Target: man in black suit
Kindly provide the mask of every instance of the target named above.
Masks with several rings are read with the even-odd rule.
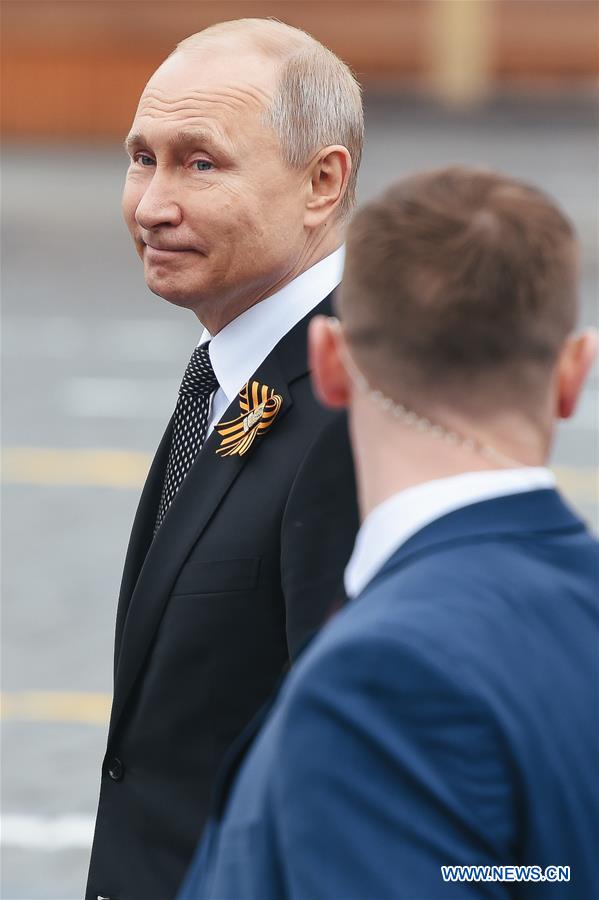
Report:
[[[346,66],[310,36],[275,21],[243,20],[212,27],[185,40],[155,73],[144,90],[127,143],[130,160],[123,200],[124,213],[152,292],[195,313],[205,330],[185,372],[176,406],[149,473],[132,530],[117,611],[114,696],[86,897],[125,900],[166,900],[175,894],[201,831],[216,771],[228,746],[266,700],[289,661],[338,600],[343,569],[351,551],[358,522],[352,466],[345,418],[319,406],[311,392],[305,336],[312,315],[330,310],[330,296],[341,278],[343,222],[353,203],[363,130],[360,89]]]

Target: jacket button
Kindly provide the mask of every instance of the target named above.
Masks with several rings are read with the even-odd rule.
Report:
[[[119,781],[122,779],[124,772],[124,768],[123,764],[119,758],[115,757],[109,761],[107,770],[110,778],[114,781]]]

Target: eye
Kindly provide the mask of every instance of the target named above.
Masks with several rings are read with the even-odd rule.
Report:
[[[193,166],[197,168],[198,171],[208,171],[214,167],[213,163],[207,160],[203,159],[198,160],[194,161]]]
[[[141,153],[137,153],[133,158],[135,162],[139,164],[144,167],[149,167],[154,165],[154,160],[151,156]]]

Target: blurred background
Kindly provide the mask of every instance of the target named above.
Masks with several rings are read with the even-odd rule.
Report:
[[[584,248],[581,324],[597,324],[599,164],[596,93],[599,70],[599,4],[593,0],[355,0],[204,2],[193,0],[3,0],[2,176],[3,514],[2,703],[2,897],[8,900],[75,900],[83,895],[110,701],[113,625],[125,549],[140,490],[154,450],[174,406],[180,378],[201,330],[195,317],[149,294],[120,216],[119,199],[127,161],[121,146],[146,79],[180,39],[214,22],[247,16],[274,16],[309,31],[352,65],[365,88],[366,142],[358,197],[365,200],[395,177],[416,169],[454,162],[485,164],[538,183],[561,202],[578,227]],[[597,369],[577,414],[556,436],[555,469],[567,497],[596,529],[599,521]]]

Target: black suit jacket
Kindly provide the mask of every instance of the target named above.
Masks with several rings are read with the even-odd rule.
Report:
[[[280,393],[284,403],[271,428],[257,438],[245,456],[221,457],[215,453],[221,439],[215,431],[210,435],[179,490],[154,540],[152,535],[170,444],[172,421],[167,428],[147,478],[134,523],[125,564],[116,622],[114,695],[86,898],[94,900],[99,896],[127,900],[168,900],[175,895],[206,819],[215,776],[226,750],[269,696],[285,666],[342,595],[342,573],[351,551],[358,523],[353,470],[345,415],[322,408],[313,395],[307,366],[307,325],[313,314],[330,312],[330,296],[283,338],[252,377]],[[237,398],[224,415],[225,420],[240,415]]]

